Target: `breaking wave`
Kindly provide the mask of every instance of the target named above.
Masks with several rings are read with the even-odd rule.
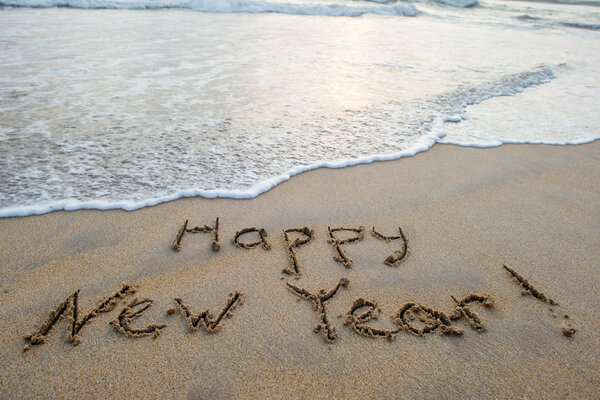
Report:
[[[393,4],[380,4],[350,5],[335,3],[299,3],[273,2],[257,0],[0,0],[0,6],[37,8],[64,7],[84,9],[166,9],[170,8],[187,9],[195,11],[211,13],[272,13],[323,16],[348,17],[356,17],[369,14],[392,16],[414,16],[419,12],[414,6],[397,3]],[[460,1],[471,1],[469,0],[456,0]]]

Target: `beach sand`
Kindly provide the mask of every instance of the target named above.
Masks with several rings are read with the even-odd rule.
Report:
[[[505,145],[491,150],[439,145],[414,157],[335,170],[321,169],[304,173],[251,200],[189,198],[131,212],[121,210],[57,212],[39,216],[0,219],[0,398],[9,398],[385,398],[600,398],[600,142],[577,146]],[[482,333],[472,328],[465,317],[444,324],[442,314],[420,313],[414,321],[405,322],[416,329],[429,326],[433,331],[422,336],[400,329],[393,341],[360,335],[344,320],[354,301],[360,297],[378,303],[381,313],[365,325],[391,331],[403,325],[390,318],[406,303],[416,303],[449,316],[456,310],[451,295],[459,300],[470,294],[490,295],[495,300],[493,309],[472,302],[469,307],[486,326]],[[81,343],[75,347],[69,340],[67,317],[53,327],[44,344],[30,345],[23,338],[39,331],[50,312],[79,288],[79,314],[89,313],[101,299],[120,289],[122,282],[139,285],[136,295],[127,295],[114,309],[89,320],[78,333]],[[207,309],[218,315],[232,292],[243,292],[243,299],[216,332],[192,331],[180,313],[166,314],[180,297],[195,315]],[[286,283],[317,293],[319,289],[331,290],[343,277],[350,282],[322,304],[338,338],[329,344],[321,332],[312,332],[321,319],[310,300],[297,296]],[[111,324],[134,297],[153,300],[152,307],[129,321],[126,313],[118,326],[135,329],[164,324],[160,336],[128,337]],[[314,230],[314,240],[296,250],[300,276],[284,274],[282,270],[291,266],[282,237],[283,229],[306,227]],[[335,250],[328,240],[327,227],[365,227],[363,240],[341,245],[352,262],[351,269],[334,260]],[[247,227],[265,228],[272,248],[241,249],[231,244],[235,232]],[[211,232],[184,235],[179,253],[171,245],[186,219],[190,227],[212,225],[219,216],[221,251],[211,250]],[[402,248],[402,240],[381,241],[368,232],[373,226],[383,235],[397,235],[400,226],[408,241],[409,255],[395,267],[384,264],[385,258]],[[558,306],[521,293],[523,289],[502,266],[509,265]],[[462,336],[441,335],[450,328],[463,330]],[[259,237],[252,233],[241,237],[248,242]]]

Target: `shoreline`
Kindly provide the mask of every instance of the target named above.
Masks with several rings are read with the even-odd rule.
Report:
[[[487,146],[466,145],[448,142],[442,143],[438,142],[430,143],[433,139],[429,137],[424,139],[422,144],[415,145],[412,149],[393,154],[375,155],[349,160],[339,161],[325,161],[310,165],[296,167],[281,174],[258,183],[243,191],[233,190],[222,190],[186,189],[175,194],[138,201],[125,200],[107,202],[102,200],[79,201],[74,203],[69,200],[50,201],[46,203],[27,206],[12,206],[0,208],[0,218],[27,217],[61,211],[67,212],[85,210],[107,211],[112,210],[133,211],[183,199],[190,198],[247,200],[255,198],[298,175],[318,169],[337,169],[382,162],[394,161],[409,157],[413,157],[420,153],[428,151],[436,145],[484,149],[494,148],[506,145],[564,146],[576,146],[593,143],[600,140],[600,138],[586,139],[577,142],[555,143],[529,142],[506,142],[499,145]]]
[[[320,168],[302,173],[250,200],[185,198],[131,211],[115,210],[56,211],[40,215],[0,218],[0,324],[5,328],[0,343],[0,397],[40,397],[53,388],[53,396],[106,394],[112,397],[136,396],[169,398],[360,397],[597,397],[600,393],[600,300],[597,296],[600,251],[600,141],[576,146],[505,145],[484,149],[439,144],[416,156],[337,169]],[[490,294],[495,307],[472,306],[487,328],[481,334],[462,317],[451,325],[464,331],[459,337],[441,333],[440,328],[420,337],[405,329],[391,341],[357,334],[353,324],[343,325],[351,306],[359,297],[379,304],[379,318],[365,324],[389,332],[397,327],[390,316],[410,301],[450,315],[456,310],[451,296],[461,299],[470,294]],[[69,343],[66,318],[48,334],[47,342],[23,351],[25,336],[38,330],[51,311],[80,288],[80,307],[86,312],[125,283],[139,284],[138,297],[152,299],[152,307],[130,324],[137,330],[152,324],[165,326],[158,337],[127,337],[111,324],[134,296],[119,302],[114,310],[96,315],[79,331],[80,345]],[[215,317],[235,292],[243,292],[243,304],[237,304],[218,332],[193,331],[180,314],[166,314],[181,297],[195,315],[209,308]],[[316,333],[312,332],[320,317],[307,300],[295,295],[286,283],[315,293],[320,288],[331,290],[342,278],[350,281],[326,301],[327,325],[336,329],[337,338],[330,343],[324,340],[325,325]],[[351,269],[334,260],[337,252],[328,241],[327,227],[365,227],[363,240],[341,245],[352,262]],[[291,265],[281,230],[306,226],[314,230],[314,240],[297,249],[298,277],[280,272]],[[400,249],[397,239],[387,243],[369,233],[371,226],[391,237],[400,225],[408,240],[409,255],[395,267],[384,264],[386,257]],[[271,248],[240,249],[231,243],[237,232],[248,227],[264,228]],[[213,231],[184,235],[179,253],[171,247],[185,219],[192,226],[213,227],[218,216],[220,251],[212,251]],[[501,265],[507,264],[560,306],[521,294],[522,289]],[[560,330],[570,324],[577,332],[568,338]]]

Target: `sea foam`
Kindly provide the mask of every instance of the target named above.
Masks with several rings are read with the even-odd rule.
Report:
[[[533,70],[509,75],[495,81],[476,86],[462,88],[443,94],[424,107],[435,111],[437,115],[429,123],[429,133],[419,137],[411,143],[409,147],[402,151],[385,154],[376,154],[348,159],[331,161],[321,160],[307,165],[295,166],[283,173],[261,180],[242,190],[219,189],[213,190],[206,190],[198,188],[191,188],[164,195],[146,198],[142,200],[88,200],[66,199],[55,201],[41,200],[28,206],[11,206],[0,209],[0,217],[22,216],[45,213],[58,210],[96,209],[103,210],[114,209],[133,210],[181,198],[199,196],[207,198],[225,198],[242,199],[253,198],[300,173],[319,168],[341,168],[349,166],[408,157],[427,150],[440,141],[452,144],[464,145],[464,143],[440,140],[445,137],[444,123],[458,123],[466,118],[467,107],[500,96],[512,96],[522,92],[528,88],[544,84],[556,78],[556,74],[561,70],[561,66],[541,65]],[[552,139],[532,141],[526,140],[491,140],[483,144],[473,143],[468,146],[481,147],[492,147],[507,143],[541,143],[558,145],[586,143],[600,138],[600,135],[556,141]]]

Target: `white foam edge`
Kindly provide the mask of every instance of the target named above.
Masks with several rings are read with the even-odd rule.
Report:
[[[12,206],[0,209],[0,217],[19,217],[44,214],[55,211],[96,210],[106,210],[119,209],[127,211],[131,211],[172,201],[182,198],[197,197],[212,199],[219,198],[242,199],[249,199],[254,198],[296,175],[301,173],[320,168],[328,168],[335,169],[381,161],[389,161],[412,156],[430,149],[446,135],[443,129],[444,122],[456,122],[456,116],[439,116],[433,122],[431,133],[427,136],[421,138],[410,148],[397,153],[373,155],[354,159],[335,161],[324,161],[305,166],[301,166],[293,168],[284,173],[260,182],[243,191],[233,190],[214,190],[192,189],[183,190],[171,195],[147,199],[140,201],[108,201],[102,200],[86,201],[68,200],[40,202],[29,206]],[[448,141],[444,141],[444,144],[466,147],[487,148],[497,147],[503,144],[537,144],[562,146],[567,145],[579,145],[593,142],[600,139],[600,135],[571,140],[558,142],[531,140],[500,140],[487,144],[470,144]]]
[[[465,143],[449,141],[438,142],[439,144],[460,146],[462,147],[485,148],[491,148],[498,147],[504,144],[526,144],[539,145],[562,146],[573,146],[591,143],[597,140],[600,140],[600,135],[598,136],[591,136],[578,139],[563,141],[554,141],[532,140],[504,140],[496,139],[490,143],[483,144],[481,143]]]

